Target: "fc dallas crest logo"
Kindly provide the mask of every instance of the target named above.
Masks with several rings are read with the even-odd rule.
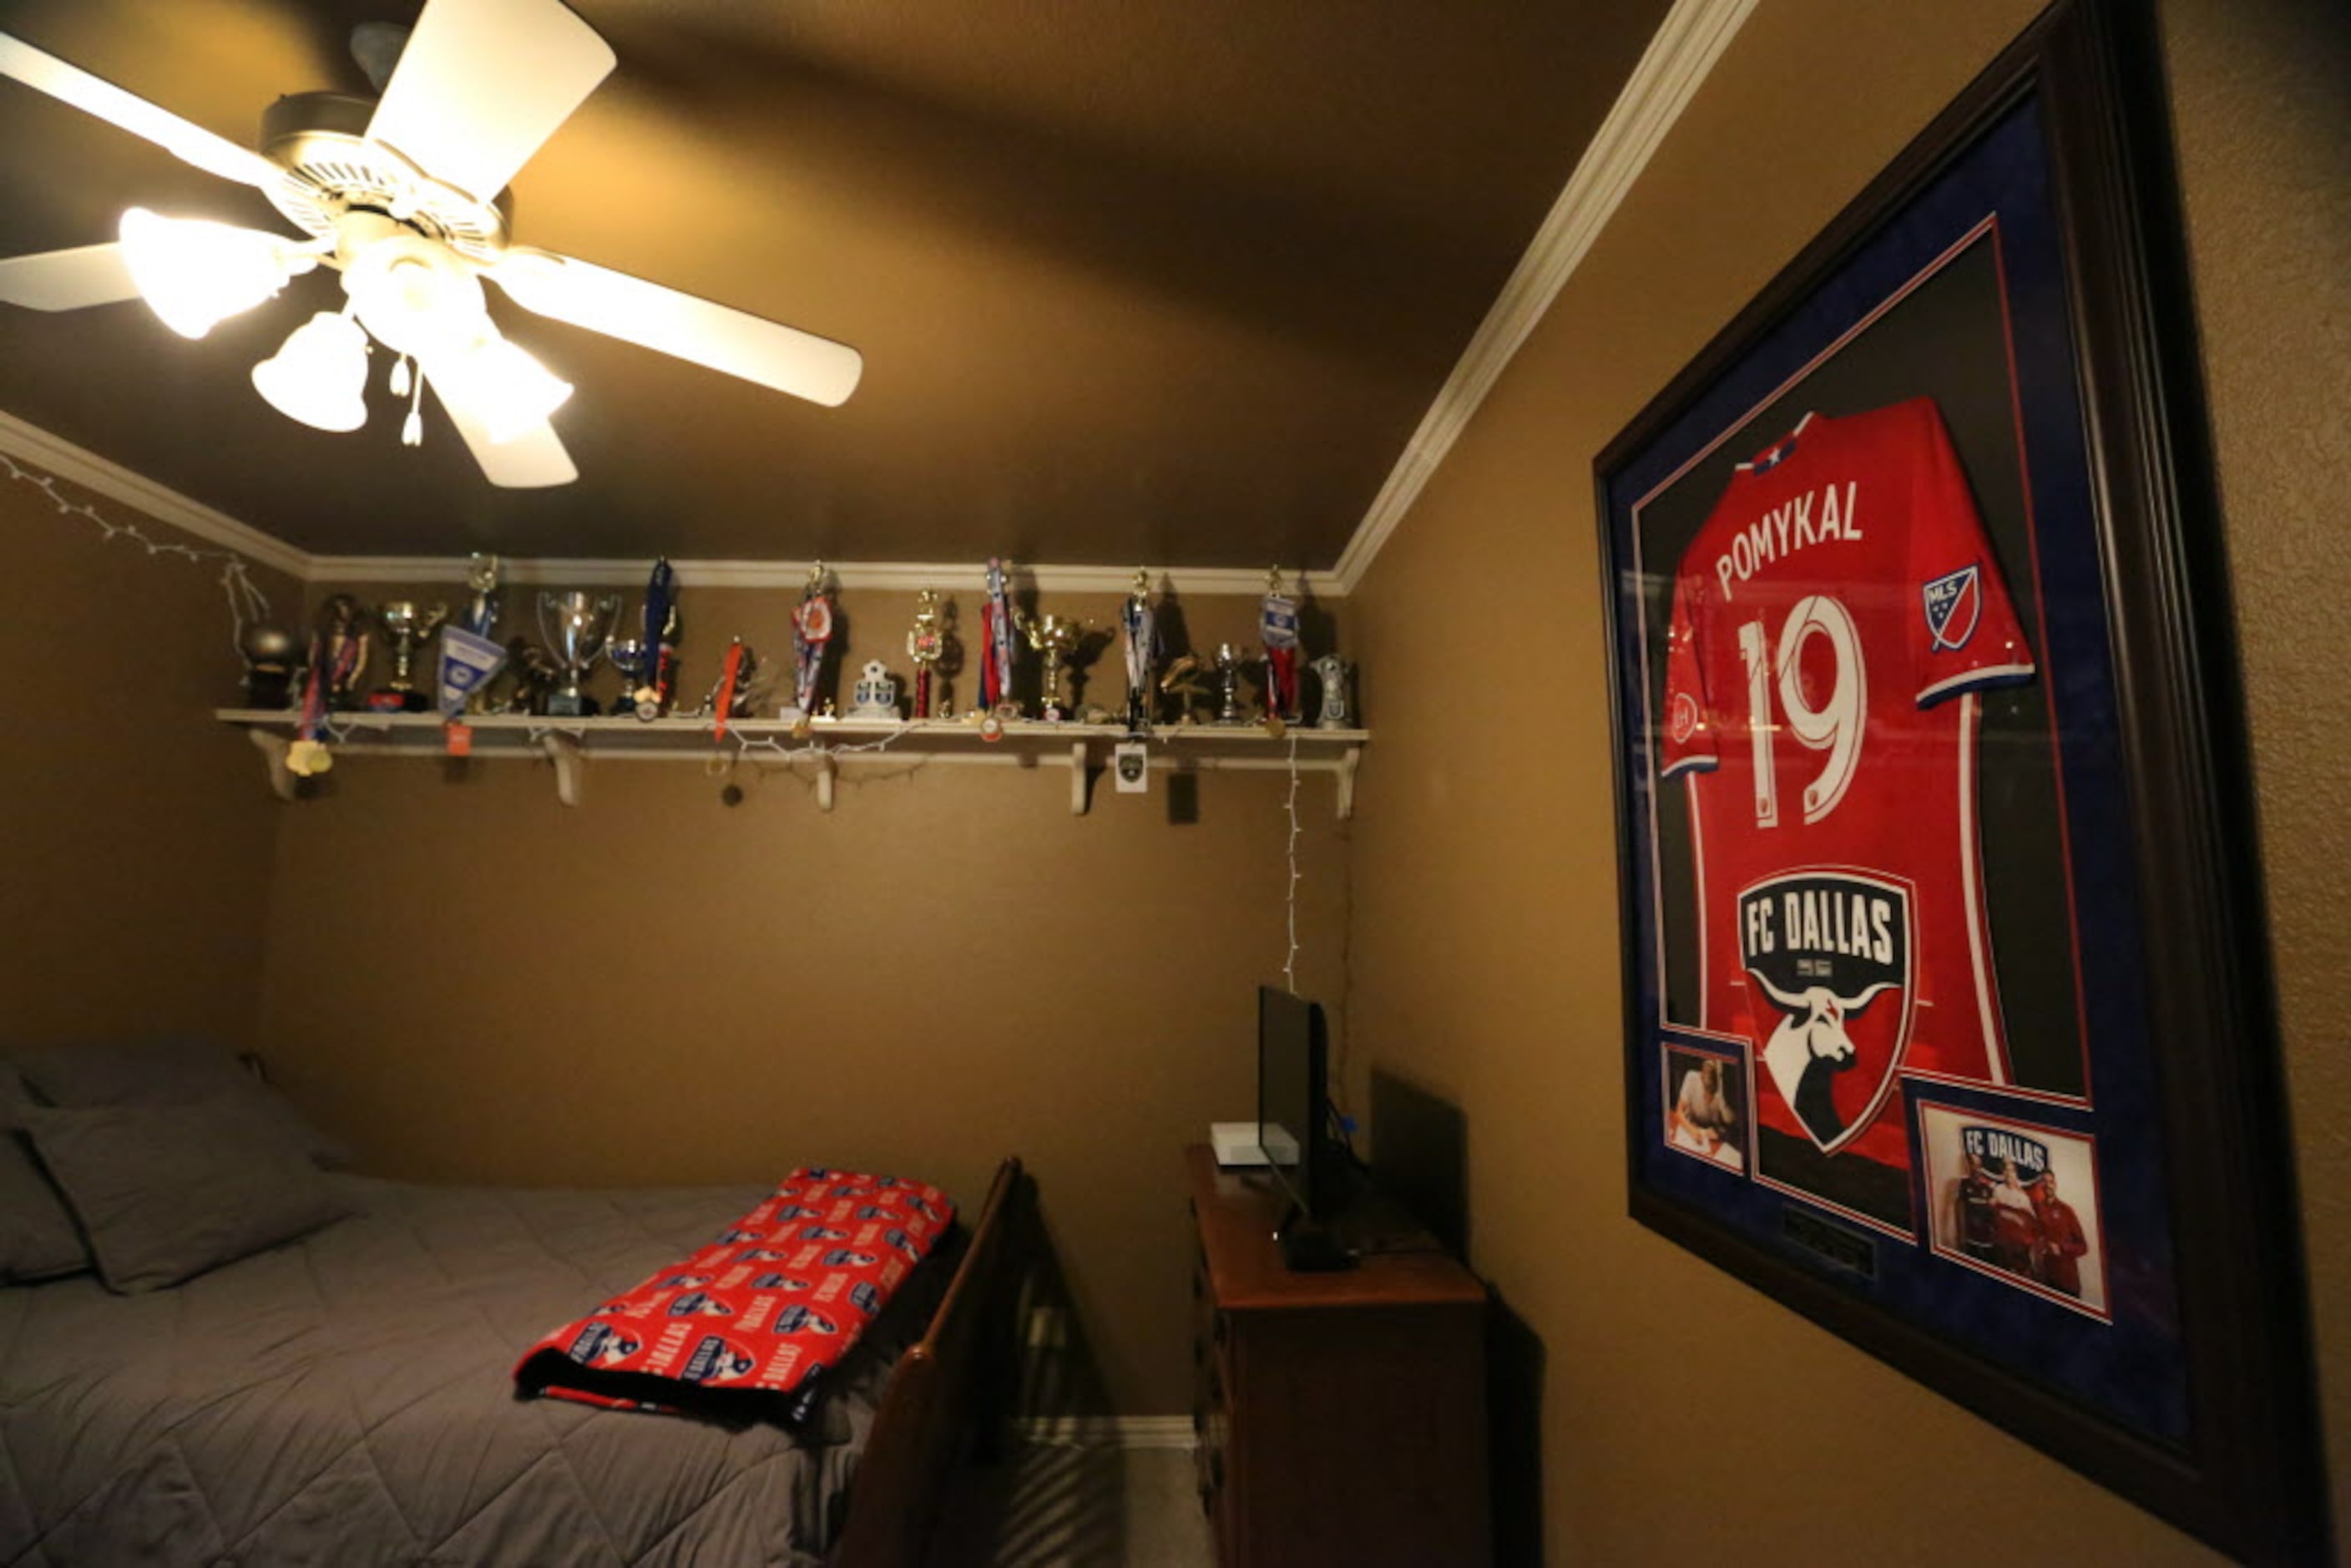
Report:
[[[1740,894],[1738,908],[1742,961],[1752,983],[1782,1017],[1760,1052],[1768,1081],[1822,1153],[1834,1153],[1872,1124],[1886,1098],[1910,1035],[1914,995],[1911,889],[1907,882],[1843,870],[1812,869],[1788,872],[1751,885]]]

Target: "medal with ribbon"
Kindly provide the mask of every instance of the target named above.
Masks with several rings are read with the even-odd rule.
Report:
[[[983,606],[984,638],[981,706],[990,713],[1011,701],[1010,688],[1015,655],[1016,624],[1008,590],[1010,562],[991,557],[987,567],[987,597]]]
[[[739,683],[743,675],[747,649],[737,637],[733,642],[726,657],[719,683],[714,697],[716,738],[723,741],[726,734],[729,721],[733,714]]]
[[[1268,591],[1260,604],[1260,637],[1266,657],[1268,717],[1294,722],[1298,716],[1299,688],[1300,621],[1297,601],[1282,592],[1282,573],[1277,567],[1269,573]]]
[[[1150,727],[1148,698],[1155,645],[1155,613],[1148,596],[1148,572],[1139,569],[1134,575],[1134,587],[1121,612],[1127,684],[1127,727],[1138,734]]]
[[[813,716],[816,689],[827,645],[832,635],[834,625],[831,597],[824,586],[826,569],[820,560],[812,566],[801,598],[793,613],[793,645],[795,666],[795,705],[802,725]]]
[[[674,594],[674,570],[664,557],[655,561],[645,590],[643,640],[645,662],[641,685],[629,695],[639,719],[650,722],[659,716],[672,695],[679,621]]]
[[[287,766],[297,776],[308,777],[329,770],[332,758],[325,741],[327,715],[338,695],[350,692],[365,664],[366,639],[357,601],[345,593],[329,600],[323,623],[312,640],[297,739],[287,747]]]

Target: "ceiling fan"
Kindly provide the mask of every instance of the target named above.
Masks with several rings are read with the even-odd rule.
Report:
[[[326,92],[284,97],[265,115],[260,152],[249,151],[21,40],[0,33],[0,73],[146,139],[200,169],[257,188],[308,239],[130,209],[115,242],[0,260],[0,302],[62,311],[142,297],[181,335],[199,339],[217,321],[269,300],[294,277],[322,265],[340,271],[346,308],[314,315],[252,372],[257,391],[287,415],[326,431],[348,431],[362,424],[370,338],[394,353],[392,390],[413,400],[402,438],[413,445],[422,434],[417,405],[428,383],[492,484],[523,488],[569,483],[578,473],[548,417],[572,389],[498,332],[486,310],[484,277],[525,308],[830,406],[842,403],[859,382],[862,358],[850,347],[599,266],[511,243],[499,193],[616,64],[610,47],[559,0],[428,0],[374,101]],[[398,30],[361,27],[354,52],[380,65]]]

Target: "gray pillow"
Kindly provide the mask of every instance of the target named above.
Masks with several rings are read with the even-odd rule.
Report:
[[[348,1204],[256,1097],[238,1092],[184,1105],[122,1105],[72,1109],[34,1108],[26,1113],[27,1132],[45,1166],[68,1201],[108,1287],[125,1293],[160,1288],[308,1233],[352,1211]]]
[[[72,1108],[125,1105],[180,1105],[232,1092],[251,1096],[319,1164],[336,1168],[351,1163],[350,1148],[317,1128],[298,1109],[215,1042],[196,1036],[166,1036],[13,1051],[16,1064],[37,1097],[51,1105]]]
[[[60,1196],[36,1163],[21,1134],[0,1132],[0,1283],[27,1282],[88,1270],[92,1260]]]
[[[15,1071],[0,1063],[0,1282],[24,1282],[86,1270],[90,1267],[90,1256],[62,1198],[35,1160],[30,1146],[19,1131],[29,1105]]]

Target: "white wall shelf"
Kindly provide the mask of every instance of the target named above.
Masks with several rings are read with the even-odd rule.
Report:
[[[909,762],[1068,768],[1072,814],[1087,812],[1092,775],[1108,768],[1113,746],[1130,737],[1123,727],[1015,720],[992,742],[966,721],[814,720],[806,737],[794,737],[791,725],[773,719],[732,720],[722,740],[708,718],[669,717],[644,722],[630,716],[574,718],[515,715],[470,716],[471,756],[481,758],[546,758],[554,763],[559,797],[566,805],[578,805],[590,760],[747,761],[812,773],[820,809],[831,810],[840,770]],[[1331,776],[1340,821],[1353,816],[1354,774],[1370,732],[1291,727],[1279,738],[1258,726],[1162,726],[1146,736],[1151,768],[1169,771],[1288,770]],[[448,756],[439,715],[356,712],[331,715],[328,740],[334,758]],[[273,789],[282,800],[298,799],[298,779],[287,768],[287,752],[296,730],[292,713],[224,707],[215,716],[246,730],[266,760]]]

